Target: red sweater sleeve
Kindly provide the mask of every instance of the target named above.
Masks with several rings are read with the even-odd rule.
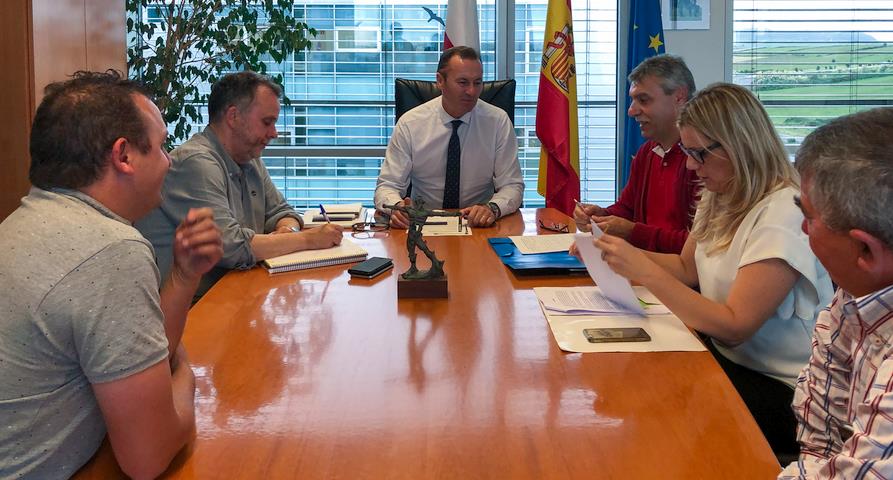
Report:
[[[665,155],[672,155],[674,164],[679,165],[673,174],[676,180],[668,183],[664,180],[660,188],[648,181],[649,173],[653,167],[652,163],[654,143],[650,141],[642,145],[633,162],[629,181],[617,202],[606,210],[611,214],[631,221],[635,223],[628,239],[633,246],[650,251],[665,253],[680,253],[686,240],[690,229],[698,187],[695,172],[685,169],[685,155],[674,147]],[[640,203],[649,201],[672,202],[671,217],[646,224],[645,212],[646,206]],[[645,200],[646,195],[652,200]]]
[[[628,239],[631,244],[639,248],[660,253],[680,253],[688,236],[689,229],[672,229],[662,228],[642,223],[636,223]]]
[[[628,240],[631,244],[639,248],[660,253],[681,253],[688,236],[691,227],[694,211],[699,195],[700,186],[693,171],[685,169],[680,174],[677,184],[681,190],[677,196],[677,210],[685,212],[685,224],[683,228],[663,228],[636,222]]]
[[[616,203],[606,208],[609,215],[620,217],[631,221],[635,221],[636,204],[641,199],[641,190],[647,168],[647,152],[651,149],[648,146],[650,142],[645,142],[637,152],[631,164],[630,175],[627,184],[623,189]]]

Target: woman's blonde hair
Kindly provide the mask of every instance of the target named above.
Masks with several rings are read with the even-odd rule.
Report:
[[[730,244],[738,227],[750,210],[770,193],[787,186],[799,187],[799,176],[788,158],[782,143],[761,103],[749,90],[738,85],[723,83],[715,83],[698,92],[682,109],[678,122],[679,128],[690,127],[707,138],[707,145],[688,145],[689,148],[703,148],[715,141],[719,143],[728,156],[733,168],[733,176],[728,181],[726,190],[721,194],[703,190],[698,206],[698,211],[691,233],[695,240],[709,242],[708,255],[726,250]],[[714,150],[713,155],[722,154]]]

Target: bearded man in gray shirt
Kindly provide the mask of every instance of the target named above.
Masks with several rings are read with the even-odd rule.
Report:
[[[211,209],[223,236],[224,254],[217,266],[203,278],[197,295],[202,295],[229,270],[251,268],[259,261],[296,251],[331,247],[342,242],[342,227],[330,225],[302,230],[299,216],[288,204],[273,184],[260,156],[269,141],[277,137],[276,123],[280,109],[279,103],[280,87],[266,77],[253,72],[246,71],[226,75],[212,86],[208,108],[210,123],[205,129],[171,152],[172,166],[164,182],[162,204],[136,225],[155,247],[161,272],[167,272],[171,264],[171,234],[190,208],[206,207]]]
[[[189,305],[201,276],[217,263],[222,253],[220,236],[209,209],[190,211],[175,232],[172,267],[162,286],[151,246],[131,224],[160,203],[160,186],[171,162],[163,147],[168,132],[158,109],[139,86],[113,72],[102,74],[78,72],[71,81],[49,85],[34,120],[30,141],[32,187],[19,208],[0,224],[0,300],[4,310],[0,323],[0,417],[4,426],[0,440],[0,478],[67,478],[92,457],[107,434],[119,466],[132,478],[153,478],[161,474],[192,434],[194,427],[194,377],[180,342]]]

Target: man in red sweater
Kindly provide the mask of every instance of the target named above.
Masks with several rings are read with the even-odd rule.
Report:
[[[695,84],[691,72],[680,57],[669,55],[658,55],[644,60],[627,76],[631,83],[629,95],[633,99],[627,113],[638,122],[643,136],[647,141],[641,146],[632,162],[629,180],[616,203],[606,208],[595,205],[579,204],[573,213],[579,229],[588,230],[590,218],[605,232],[625,239],[635,246],[646,250],[664,253],[680,253],[691,225],[698,187],[694,173],[686,169],[686,156],[679,147],[679,131],[676,123],[679,111],[695,92]]]

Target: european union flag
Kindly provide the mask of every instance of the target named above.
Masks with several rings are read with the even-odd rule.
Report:
[[[665,45],[661,19],[660,0],[630,0],[630,22],[628,36],[627,75],[640,63],[647,58],[655,55],[665,53]],[[632,160],[640,146],[644,143],[638,124],[635,120],[626,116],[625,139],[620,164],[620,182],[617,189],[618,193],[625,186],[628,180]],[[625,111],[628,111],[631,101],[627,94],[625,104]],[[627,91],[630,86],[627,82]]]

